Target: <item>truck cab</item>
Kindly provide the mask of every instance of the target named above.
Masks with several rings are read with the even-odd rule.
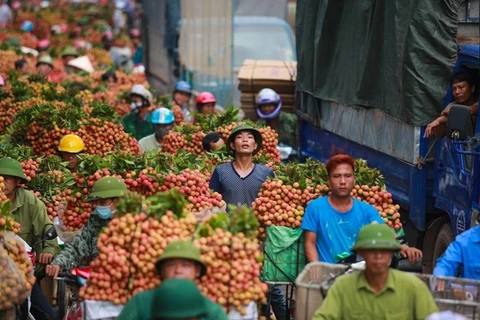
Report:
[[[299,124],[299,154],[301,158],[312,157],[324,162],[333,155],[340,153],[348,153],[354,157],[366,159],[369,165],[380,170],[384,176],[386,187],[392,194],[395,202],[401,206],[402,219],[409,244],[423,249],[423,268],[425,273],[432,273],[435,263],[455,236],[475,225],[479,214],[480,186],[480,119],[477,117],[473,133],[468,137],[454,138],[447,136],[440,138],[423,138],[425,127],[412,126],[396,119],[375,108],[356,108],[324,99],[316,99],[316,113],[323,115],[314,123],[315,116],[302,117]],[[452,73],[465,68],[475,78],[477,98],[480,87],[479,76],[480,70],[479,45],[467,45],[459,47],[456,64]],[[446,91],[443,108],[453,101],[451,84]],[[304,103],[299,98],[297,103]]]
[[[436,259],[444,252],[449,243],[454,240],[454,236],[476,225],[479,213],[480,191],[480,120],[478,116],[472,118],[475,122],[469,121],[459,124],[450,123],[455,121],[450,118],[457,118],[458,114],[452,114],[449,118],[446,137],[436,140],[435,159],[435,173],[433,177],[433,196],[435,200],[435,211],[431,213],[440,215],[433,219],[426,231],[424,245],[424,265],[427,271],[431,271],[435,264]],[[476,99],[479,99],[480,72],[479,67],[479,45],[466,45],[459,49],[455,71],[466,70],[472,77],[476,86],[475,91]],[[448,135],[451,131],[448,125],[455,125],[460,126],[467,131],[473,132],[473,140],[467,141],[468,137],[454,138]],[[453,101],[452,88],[451,85],[447,91],[444,108]],[[469,125],[473,127],[467,129]]]

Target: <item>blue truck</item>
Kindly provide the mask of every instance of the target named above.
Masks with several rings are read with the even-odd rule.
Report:
[[[386,186],[401,207],[402,219],[409,243],[423,249],[423,272],[431,273],[437,260],[455,236],[475,225],[480,209],[480,117],[476,118],[473,137],[424,138],[425,125],[436,118],[453,99],[449,75],[458,70],[466,70],[475,78],[478,95],[480,67],[478,37],[476,44],[457,45],[460,7],[449,8],[445,6],[434,8],[436,16],[429,15],[413,17],[404,15],[401,8],[369,8],[374,1],[358,0],[358,6],[346,8],[332,1],[317,2],[307,0],[297,4],[297,44],[298,66],[296,108],[299,118],[299,153],[302,158],[312,157],[325,162],[333,155],[343,153],[368,160],[368,165],[379,169],[384,176]],[[398,25],[393,27],[380,24],[387,19],[379,19],[380,13],[386,18],[393,10],[398,19]],[[425,4],[409,2],[406,6],[412,9]],[[387,46],[392,37],[397,41],[393,46]],[[355,27],[349,28],[344,25],[356,21]],[[309,13],[317,11],[317,22]],[[364,26],[358,16],[368,19]],[[356,69],[351,67],[351,59],[355,61]],[[476,22],[478,32],[478,18],[469,21]],[[366,53],[374,56],[371,61]],[[319,50],[329,50],[325,54]]]

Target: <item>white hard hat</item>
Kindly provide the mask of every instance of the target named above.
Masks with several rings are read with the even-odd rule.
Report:
[[[147,90],[144,86],[140,84],[136,84],[131,88],[130,95],[137,95],[145,99],[150,104],[152,104],[153,100],[153,97],[149,90]]]

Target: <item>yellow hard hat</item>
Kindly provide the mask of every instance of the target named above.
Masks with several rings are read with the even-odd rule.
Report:
[[[58,150],[62,152],[74,153],[78,153],[84,150],[85,146],[85,145],[83,141],[79,136],[73,134],[69,134],[64,136],[63,136],[59,143]]]

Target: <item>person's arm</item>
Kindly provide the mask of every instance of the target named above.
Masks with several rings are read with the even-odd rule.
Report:
[[[59,265],[63,269],[70,270],[74,268],[79,266],[82,260],[92,254],[93,246],[97,245],[90,242],[93,237],[92,233],[96,231],[91,227],[90,221],[87,221],[86,225],[82,229],[72,240],[72,241],[66,244],[64,249],[54,259],[51,264],[54,265]]]
[[[34,205],[30,206],[30,215],[32,218],[34,231],[34,235],[36,239],[43,239],[44,235],[53,225],[47,214],[47,212],[44,204],[37,197]],[[43,248],[40,254],[50,254],[54,257],[60,250],[58,244],[57,239],[44,241]],[[43,263],[42,261],[39,262]]]
[[[304,216],[301,225],[301,229],[304,230],[305,244],[304,243],[306,257],[308,262],[319,261],[319,254],[317,250],[316,243],[317,239],[318,225],[319,224],[317,212],[312,208],[312,202],[306,208]]]
[[[320,307],[314,314],[312,320],[336,320],[343,319],[342,308],[342,295],[339,291],[339,286],[336,281],[329,290],[326,298],[322,303]],[[346,310],[347,314],[352,310]]]
[[[434,134],[434,130],[441,125],[445,124],[448,122],[448,118],[451,107],[453,103],[450,103],[441,113],[440,117],[439,117],[433,121],[429,124],[427,126],[425,130],[424,137],[428,137]]]
[[[305,234],[305,245],[304,243],[305,249],[305,254],[308,262],[312,262],[319,261],[319,255],[316,246],[317,237],[316,233],[309,231],[305,231],[304,236]]]
[[[222,194],[222,188],[221,184],[220,179],[217,168],[216,167],[214,171],[212,174],[209,185],[209,188],[218,193]]]
[[[433,272],[433,275],[437,276],[456,277],[456,275],[460,266],[463,265],[461,250],[461,246],[459,242],[455,240],[448,246],[444,254],[438,260]]]

